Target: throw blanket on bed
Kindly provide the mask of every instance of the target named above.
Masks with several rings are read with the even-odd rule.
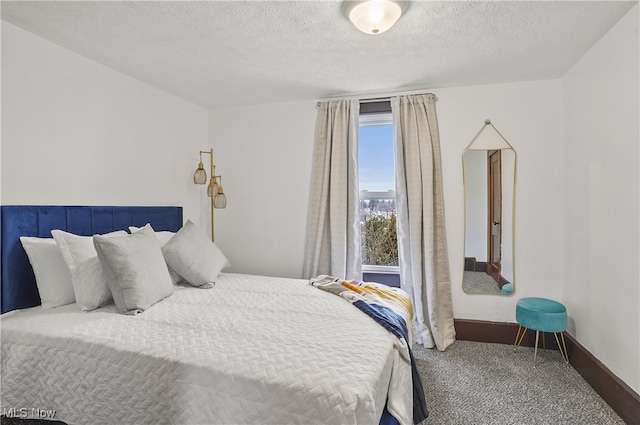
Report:
[[[428,413],[422,385],[410,347],[411,341],[407,325],[412,319],[412,306],[404,291],[381,284],[342,280],[331,276],[321,275],[310,280],[311,285],[344,298],[372,318],[396,337],[396,356],[393,367],[386,408],[393,417],[402,425],[413,423],[417,424],[428,417]],[[405,383],[411,378],[411,390]]]

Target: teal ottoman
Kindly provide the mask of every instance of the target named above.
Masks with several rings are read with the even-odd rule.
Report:
[[[502,294],[509,294],[513,293],[514,288],[514,284],[512,283],[507,283],[502,286],[501,291]]]
[[[539,332],[553,332],[564,361],[568,364],[569,362],[563,333],[566,329],[567,321],[567,314],[565,306],[561,303],[553,300],[542,298],[531,297],[529,298],[523,298],[518,301],[516,307],[516,320],[519,326],[514,345],[514,351],[519,347],[528,328],[536,331],[536,338],[534,354],[534,368],[536,360],[539,336]],[[562,346],[558,337],[558,332],[561,335]]]

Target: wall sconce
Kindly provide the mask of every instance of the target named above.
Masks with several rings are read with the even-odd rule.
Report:
[[[194,175],[194,183],[203,185],[207,183],[207,176],[202,159],[203,154],[210,156],[210,171],[211,175],[207,189],[207,196],[211,198],[211,233],[212,241],[214,241],[214,208],[221,209],[226,208],[227,202],[226,196],[224,193],[221,182],[222,178],[221,175],[215,175],[215,165],[213,159],[213,148],[209,151],[199,151],[200,157],[200,161]]]
[[[408,1],[398,0],[345,0],[342,4],[342,12],[353,24],[357,29],[367,34],[380,34],[390,29],[406,10],[408,6]]]

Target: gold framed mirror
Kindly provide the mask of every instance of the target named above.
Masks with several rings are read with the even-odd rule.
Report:
[[[471,294],[485,294],[508,295],[513,293],[515,289],[514,246],[514,220],[516,169],[516,151],[487,119],[484,125],[463,152],[463,177],[465,196],[465,248],[464,255],[463,292]]]

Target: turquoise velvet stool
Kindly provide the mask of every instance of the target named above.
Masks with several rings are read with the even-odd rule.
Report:
[[[553,300],[542,298],[531,297],[529,298],[523,298],[518,301],[516,307],[516,320],[519,326],[514,345],[514,351],[519,347],[528,328],[536,331],[536,337],[534,355],[534,368],[536,363],[539,335],[540,332],[553,332],[564,361],[568,364],[569,360],[563,333],[566,329],[567,321],[567,314],[565,306],[561,303]],[[560,339],[557,337],[560,332]],[[544,343],[544,334],[543,336],[543,345]]]
[[[513,293],[514,288],[514,284],[512,283],[507,283],[502,286],[501,291],[502,294],[509,294]]]

